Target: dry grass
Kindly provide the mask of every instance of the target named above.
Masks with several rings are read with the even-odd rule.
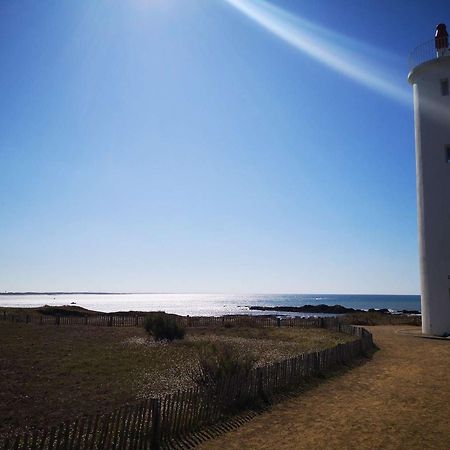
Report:
[[[370,329],[380,350],[376,352],[372,360],[345,373],[341,376],[331,378],[297,397],[275,406],[271,411],[256,418],[239,429],[203,445],[204,449],[340,449],[450,449],[450,430],[448,410],[450,402],[450,342],[419,338],[409,334],[399,334],[399,330],[411,330],[417,333],[417,328],[401,326],[378,326]]]
[[[263,329],[239,327],[189,330],[186,340],[169,344],[153,342],[141,328],[120,328],[69,326],[62,327],[4,323],[0,324],[0,435],[30,427],[42,427],[56,424],[66,419],[89,413],[105,412],[137,399],[169,392],[192,385],[192,375],[197,363],[197,345],[205,345],[212,340],[225,340],[243,352],[250,351],[259,355],[257,364],[262,365],[310,350],[316,350],[349,340],[348,336],[320,329],[272,328]]]
[[[341,319],[346,323],[365,326],[384,325],[413,325],[417,326],[421,325],[421,317],[417,315],[405,314],[391,314],[374,311],[372,312],[355,312],[344,315]]]
[[[218,328],[213,336],[208,329],[202,329],[196,330],[190,335],[190,340],[194,342],[206,342],[214,340],[218,340],[225,341],[236,347],[239,351],[244,353],[250,351],[258,356],[257,366],[261,366],[286,359],[308,351],[316,351],[342,343],[347,342],[353,338],[343,334],[323,329],[309,329],[283,328],[234,327],[230,328]]]

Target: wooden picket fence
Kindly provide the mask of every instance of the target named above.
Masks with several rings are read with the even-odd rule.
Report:
[[[328,318],[320,322],[320,326],[353,335],[357,339],[320,351],[306,353],[226,379],[216,384],[201,386],[188,390],[180,391],[158,398],[148,399],[132,405],[127,405],[108,414],[88,416],[65,422],[48,429],[30,432],[0,443],[2,450],[31,449],[53,450],[60,449],[124,449],[128,450],[141,449],[180,448],[192,447],[192,435],[213,425],[221,422],[241,411],[258,408],[271,402],[277,395],[289,392],[302,384],[309,378],[328,371],[336,367],[349,364],[356,359],[371,352],[373,348],[372,334],[363,328],[342,324],[332,318]]]
[[[115,314],[75,316],[48,315],[40,314],[12,314],[5,311],[0,314],[0,321],[6,322],[31,324],[64,326],[73,325],[121,327],[143,326],[145,318],[145,314],[135,315],[125,315]],[[238,326],[258,326],[262,327],[285,326],[308,328],[320,327],[325,318],[319,317],[291,317],[279,318],[271,316],[231,315],[229,316],[214,317],[198,316],[174,316],[179,323],[186,327]],[[326,317],[327,320],[331,319],[334,320],[334,317]]]
[[[218,317],[196,316],[174,316],[179,323],[186,327],[238,326],[257,326],[261,327],[284,326],[291,326],[306,328],[321,327],[324,320],[346,322],[347,318],[343,316],[313,317],[276,317],[276,311],[273,315],[268,316],[244,315],[231,315]],[[14,314],[3,311],[0,315],[0,321],[4,322],[62,326],[75,325],[118,327],[134,327],[143,326],[146,314],[95,314],[72,316],[16,313]],[[386,322],[390,324],[410,324],[421,325],[421,317],[412,315],[393,315],[386,315]]]

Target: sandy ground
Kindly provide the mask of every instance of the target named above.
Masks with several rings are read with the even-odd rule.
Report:
[[[406,449],[450,449],[450,341],[435,340],[413,337],[412,331],[417,332],[420,328],[400,326],[369,327],[380,350],[376,352],[372,360],[341,375],[331,378],[297,397],[276,405],[272,409],[239,428],[203,445],[202,449]]]

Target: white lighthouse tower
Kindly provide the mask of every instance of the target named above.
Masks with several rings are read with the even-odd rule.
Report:
[[[450,71],[450,57],[448,33],[444,24],[438,24],[434,39],[420,46],[412,53],[411,70],[408,76],[409,83],[413,86],[414,102],[418,215],[421,289],[422,330],[424,334],[439,335],[450,335],[450,97],[449,93]]]

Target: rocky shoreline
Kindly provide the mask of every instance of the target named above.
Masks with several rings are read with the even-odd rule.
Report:
[[[393,312],[385,308],[379,309],[371,308],[367,310],[346,307],[338,304],[334,305],[318,304],[320,305],[286,306],[266,306],[260,305],[245,306],[250,311],[266,311],[273,312],[275,316],[277,312],[283,312],[338,315],[353,314],[364,314],[375,313],[379,315],[393,316],[394,315],[420,315],[420,311],[414,310],[403,310]],[[29,313],[35,313],[52,316],[87,316],[91,315],[114,316],[144,316],[150,312],[132,310],[126,311],[103,312],[87,309],[72,303],[68,305],[54,306],[46,305],[38,307],[22,307],[18,308],[0,307],[0,312],[13,311],[16,313],[22,312]]]
[[[386,314],[391,314],[391,311],[385,308],[381,309],[373,309],[365,310],[345,307],[341,305],[329,305],[321,304],[319,305],[305,305],[297,307],[291,306],[248,306],[249,310],[260,311],[288,312],[303,313],[337,314],[359,313],[372,312],[376,312]],[[420,312],[416,310],[403,310],[397,312],[404,314],[420,314]]]

